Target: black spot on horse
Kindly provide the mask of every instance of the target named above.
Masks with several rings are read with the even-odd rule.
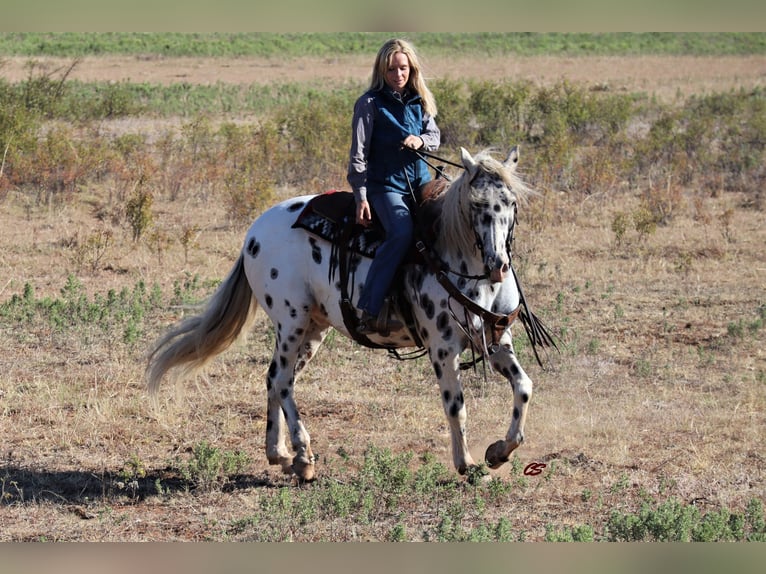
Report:
[[[289,394],[289,389],[282,389],[282,390],[280,393],[280,394],[282,398],[283,399],[287,398]]]
[[[269,368],[268,375],[270,379],[272,379],[276,376],[277,370],[277,365],[276,363],[273,359],[272,361]]]
[[[280,366],[282,369],[286,368],[287,364],[287,358],[284,356],[280,356],[279,359]]]
[[[437,379],[441,379],[443,374],[441,366],[438,362],[434,361],[433,364],[433,368]]]
[[[246,252],[253,258],[257,257],[260,251],[261,247],[259,243],[254,239],[256,238],[251,238],[248,243],[246,248]]]
[[[435,312],[435,307],[433,302],[429,296],[425,293],[421,295],[421,305],[428,319],[433,319]]]
[[[287,209],[288,212],[295,212],[300,210],[305,206],[305,202],[303,201],[300,201],[293,203],[288,206]]]
[[[529,396],[527,393],[523,393],[522,395],[522,399],[523,403],[527,403],[529,400]]]
[[[266,294],[265,297],[265,302],[268,308],[272,308],[273,306],[273,298],[268,294]]]
[[[269,430],[270,432],[273,427],[273,421],[270,419],[268,419],[266,429],[268,433]]]
[[[279,274],[279,272],[276,268],[272,268],[270,271],[270,277],[272,280],[277,278]]]
[[[443,393],[443,399],[445,403],[449,402],[451,397],[451,394],[449,390],[445,390]]]
[[[441,312],[437,319],[437,327],[440,331],[444,331],[448,327],[449,323],[449,315],[445,312]]]
[[[318,264],[322,264],[322,251],[315,238],[309,236],[309,242],[311,246],[312,256],[313,261]]]
[[[515,376],[521,375],[520,374],[520,370],[518,366],[514,363],[512,363],[510,369],[511,367],[511,373]]]
[[[515,407],[513,411],[513,417],[514,419],[518,419],[520,415],[518,408]]]
[[[453,402],[450,408],[449,415],[453,418],[457,417],[459,410],[459,408],[456,402]]]
[[[420,332],[420,336],[423,341],[427,341],[429,337],[429,333],[427,329],[424,327],[423,327]]]
[[[414,287],[416,291],[420,291],[422,289],[425,277],[423,273],[419,269],[413,272],[412,281]]]

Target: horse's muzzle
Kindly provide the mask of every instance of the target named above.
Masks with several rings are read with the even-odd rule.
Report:
[[[488,267],[489,277],[492,283],[499,283],[504,281],[510,269],[510,265],[500,257],[496,257],[492,264],[486,266]]]
[[[490,273],[490,281],[493,283],[500,283],[504,281],[507,275],[508,271],[508,265],[501,269],[493,269]]]

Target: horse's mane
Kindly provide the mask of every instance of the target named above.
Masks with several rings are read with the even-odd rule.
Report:
[[[441,209],[439,231],[437,241],[437,249],[450,248],[466,254],[472,250],[476,241],[470,220],[470,205],[483,200],[479,196],[479,192],[470,186],[470,177],[466,169],[461,174],[445,191],[440,197]],[[484,150],[473,156],[478,165],[478,172],[483,172],[495,177],[501,178],[514,195],[518,201],[523,202],[536,193],[517,175],[515,171],[494,158],[489,150]]]

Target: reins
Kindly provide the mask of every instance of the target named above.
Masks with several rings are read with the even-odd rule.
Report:
[[[506,315],[497,314],[483,307],[465,295],[449,278],[450,274],[466,279],[479,281],[489,279],[489,272],[482,275],[469,275],[454,271],[436,254],[428,248],[422,238],[416,238],[415,247],[439,283],[453,300],[463,307],[465,316],[465,325],[456,317],[450,306],[450,310],[460,328],[467,336],[470,342],[473,360],[460,363],[461,371],[473,367],[483,360],[486,353],[490,356],[499,350],[499,340],[503,333],[518,318],[522,323],[538,363],[544,367],[536,348],[550,346],[558,349],[553,338],[542,323],[528,306],[517,275],[511,262],[510,266],[519,294],[519,304],[515,310]],[[408,327],[419,349],[401,356],[393,347],[374,343],[356,330],[358,321],[352,302],[352,296],[348,291],[349,275],[353,274],[348,259],[351,255],[348,251],[352,226],[346,221],[345,230],[339,244],[338,260],[340,265],[341,309],[345,323],[351,335],[358,343],[371,348],[384,348],[393,356],[400,360],[420,357],[427,353],[418,335],[408,323]],[[428,157],[465,170],[463,165],[448,160],[428,152],[406,148],[414,153],[437,173],[437,177],[453,181],[443,173],[443,166],[435,166],[424,158]],[[473,314],[480,320],[483,349],[477,349],[472,337],[468,331],[472,329],[470,325],[469,314]],[[413,211],[417,211],[418,203],[413,186],[405,169],[404,171],[410,193],[413,199]],[[487,345],[485,323],[491,327],[492,343]],[[513,228],[507,240],[509,255],[513,236]]]
[[[540,366],[544,367],[536,347],[552,347],[558,350],[555,340],[542,322],[529,308],[517,274],[511,261],[510,267],[519,295],[519,304],[515,310],[507,315],[500,315],[483,308],[465,295],[448,278],[448,273],[471,280],[483,280],[489,278],[489,273],[477,276],[463,274],[452,270],[426,247],[422,240],[417,240],[416,248],[434,273],[437,280],[453,299],[463,306],[466,316],[466,327],[468,323],[468,311],[479,317],[483,325],[485,321],[492,326],[493,341],[491,347],[486,344],[484,329],[482,327],[482,338],[485,348],[490,355],[497,351],[497,339],[501,336],[503,331],[519,318],[530,342],[535,358]],[[437,173],[437,177],[443,177],[451,182],[443,171],[443,166],[434,166],[426,157],[440,161],[461,169],[466,167],[426,151],[408,148]],[[514,214],[513,226],[507,239],[507,249],[510,257],[516,219]],[[474,358],[470,363],[461,363],[461,369],[469,368],[481,360],[484,354],[483,350],[478,359]],[[411,183],[407,177],[411,193],[414,197]],[[470,336],[472,354],[474,351],[474,345]],[[456,318],[458,324],[465,331],[460,321]],[[517,208],[514,203],[514,213]]]
[[[421,149],[417,150],[412,148],[405,148],[414,153],[423,161],[437,173],[437,177],[442,177],[451,182],[451,179],[443,172],[444,166],[436,166],[427,160],[426,157],[434,159],[460,169],[466,169],[463,165],[446,159]]]

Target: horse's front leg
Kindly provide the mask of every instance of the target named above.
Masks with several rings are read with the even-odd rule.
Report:
[[[451,451],[455,468],[461,474],[465,474],[469,468],[476,465],[468,449],[466,431],[467,412],[460,378],[459,361],[459,355],[456,349],[441,347],[429,347],[429,354],[439,385],[443,408],[449,424],[451,436]]]
[[[524,428],[533,386],[532,382],[520,365],[513,350],[510,330],[506,330],[501,338],[497,349],[490,357],[490,362],[493,368],[508,379],[511,383],[514,395],[514,405],[511,424],[504,440],[500,440],[489,446],[485,454],[485,460],[490,468],[496,469],[509,460],[510,455],[524,440]]]

